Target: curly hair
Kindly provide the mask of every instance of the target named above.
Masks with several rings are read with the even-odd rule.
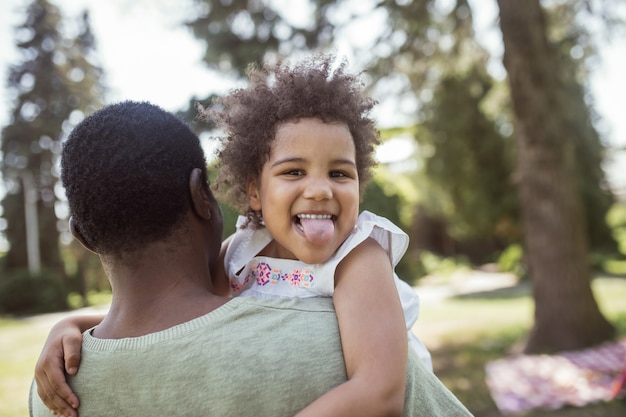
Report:
[[[61,178],[77,230],[86,242],[101,254],[121,257],[168,236],[182,224],[186,212],[191,206],[189,179],[191,171],[195,168],[201,168],[203,178],[208,188],[207,165],[199,139],[186,124],[173,115],[150,103],[126,101],[105,107],[84,119],[73,130],[64,144],[61,157]]]
[[[247,197],[247,183],[260,177],[263,165],[268,161],[278,125],[304,118],[316,118],[328,123],[344,123],[350,130],[356,149],[356,162],[361,192],[371,176],[371,169],[375,163],[373,158],[374,146],[379,143],[379,134],[369,114],[376,102],[363,94],[363,85],[358,76],[346,73],[346,61],[341,61],[336,66],[334,56],[321,54],[312,56],[291,66],[281,63],[261,69],[251,65],[247,71],[249,82],[248,87],[234,90],[225,96],[215,99],[210,108],[200,108],[201,116],[224,130],[218,151],[216,192],[248,219],[257,228],[260,224],[260,214],[249,209]]]

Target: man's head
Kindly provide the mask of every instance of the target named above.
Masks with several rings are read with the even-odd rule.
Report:
[[[206,163],[198,137],[182,121],[157,106],[144,102],[127,101],[105,107],[91,115],[78,124],[64,144],[61,161],[61,177],[69,203],[73,226],[87,245],[100,254],[117,256],[140,249],[146,245],[167,237],[183,223],[186,214],[192,205],[190,190],[190,173],[196,168],[200,169],[202,181],[208,190]]]

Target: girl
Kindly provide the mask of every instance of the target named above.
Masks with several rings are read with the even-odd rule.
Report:
[[[359,215],[359,201],[373,165],[374,145],[378,144],[378,134],[368,113],[376,103],[363,95],[358,78],[345,72],[345,61],[336,65],[332,56],[319,55],[292,66],[280,65],[263,70],[250,68],[248,88],[235,90],[208,109],[201,108],[204,117],[224,130],[218,161],[217,191],[244,215],[239,218],[237,232],[223,243],[224,268],[215,287],[229,286],[234,296],[283,297],[333,297],[340,330],[348,380],[327,393],[299,413],[300,417],[329,415],[401,415],[404,398],[408,340],[429,368],[431,356],[410,330],[418,316],[419,302],[413,290],[395,276],[393,270],[408,246],[408,236],[386,219],[364,212]],[[291,346],[276,354],[306,355],[306,346]]]
[[[332,56],[319,55],[292,66],[280,65],[265,70],[249,69],[250,85],[221,98],[209,109],[201,109],[208,120],[217,122],[224,131],[218,156],[217,191],[244,215],[239,217],[237,232],[223,244],[225,272],[234,295],[266,297],[333,297],[339,323],[349,381],[325,395],[300,415],[321,415],[321,408],[334,415],[381,415],[402,402],[407,337],[427,366],[431,366],[428,352],[410,330],[418,315],[419,301],[413,290],[395,276],[393,270],[408,247],[408,236],[388,220],[367,212],[359,213],[360,195],[371,174],[374,145],[378,143],[377,132],[368,114],[375,102],[363,95],[361,85],[356,77],[345,72],[345,61],[336,66]]]

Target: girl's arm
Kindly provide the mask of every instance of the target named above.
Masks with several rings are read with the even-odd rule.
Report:
[[[82,332],[100,323],[104,316],[73,316],[62,320],[53,326],[48,337],[35,367],[35,378],[37,385],[37,392],[44,403],[53,413],[68,417],[76,417],[79,401],[67,383],[64,371],[71,375],[75,375],[79,368],[82,339]]]
[[[336,270],[334,300],[347,372],[348,381],[327,392],[299,413],[296,417],[357,415],[362,416],[386,416],[401,415],[403,410],[408,350],[407,332],[402,309],[393,277],[393,270],[387,254],[377,242],[369,238],[356,248],[341,262]]]

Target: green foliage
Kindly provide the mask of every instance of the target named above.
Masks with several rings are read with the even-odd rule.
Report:
[[[396,193],[391,193],[385,189],[385,186],[378,177],[374,177],[370,183],[366,187],[360,206],[360,211],[367,210],[373,213],[386,218],[399,227],[406,230],[406,226],[403,223],[400,217],[400,208],[402,205],[402,199],[400,195]]]
[[[402,212],[408,204],[397,183],[392,183],[392,176],[386,175],[380,175],[380,171],[366,187],[360,207],[360,211],[367,210],[375,214],[386,218],[409,234],[408,228],[403,220]],[[425,273],[420,263],[409,250],[394,269],[398,277],[411,285],[415,284]]]
[[[218,202],[222,210],[223,218],[224,222],[223,231],[223,239],[224,239],[233,234],[236,230],[236,222],[239,215],[237,211],[227,204],[222,202]]]
[[[481,103],[489,92],[492,82],[482,69],[473,68],[469,73],[446,76],[441,80],[431,102],[424,106],[425,121],[423,133],[416,138],[422,147],[427,147],[432,150],[424,159],[424,173],[436,189],[437,195],[449,203],[442,205],[446,210],[438,213],[447,220],[451,234],[460,240],[480,237],[516,241],[515,227],[502,228],[498,225],[519,223],[516,192],[511,183],[512,167],[512,138],[503,136],[497,132],[494,122],[490,121],[481,110]],[[428,209],[430,203],[427,199],[423,203]]]
[[[207,40],[204,59],[209,66],[225,74],[229,74],[235,77],[242,75],[250,63],[263,64],[268,57],[274,57],[279,51],[284,57],[320,45],[327,45],[331,43],[333,27],[327,14],[336,2],[332,0],[312,0],[313,12],[308,14],[312,21],[311,27],[302,27],[291,24],[279,8],[270,2],[251,2],[247,0],[216,1],[196,0],[197,12],[195,19],[187,23],[197,38]]]
[[[425,274],[430,275],[435,274],[441,276],[447,277],[460,270],[469,269],[470,266],[467,260],[463,257],[446,257],[438,255],[428,251],[420,253],[418,260],[424,270]]]
[[[606,221],[612,231],[613,236],[618,243],[620,253],[626,256],[626,203],[618,202],[611,207],[607,214]]]
[[[605,259],[602,265],[602,271],[613,275],[626,276],[626,260],[609,259]]]
[[[88,291],[87,296],[88,301],[87,305],[92,306],[99,306],[106,305],[110,303],[112,299],[112,293],[109,291],[100,292],[96,291]],[[68,306],[71,310],[80,308],[84,306],[84,300],[82,295],[76,292],[71,292],[67,298]]]
[[[499,256],[497,262],[498,269],[503,272],[510,272],[521,278],[525,278],[526,274],[523,262],[523,247],[519,244],[515,243],[508,246]]]
[[[225,239],[231,235],[236,231],[236,223],[239,213],[233,208],[228,204],[222,201],[217,201],[221,209],[223,217],[223,233],[222,238]],[[208,170],[209,178],[209,182],[214,185],[217,174],[217,172],[214,168],[215,161],[212,166],[211,164]]]
[[[610,229],[613,237],[617,243],[619,254],[603,251],[596,252],[592,254],[595,258],[596,269],[609,274],[619,276],[626,276],[626,204],[622,202],[617,202],[612,205],[607,214],[606,218],[606,222]]]
[[[0,314],[11,314],[15,315],[34,314],[64,310],[68,308],[65,289],[62,284],[60,276],[54,272],[44,271],[35,276],[30,274],[24,270],[12,270],[14,271],[4,273],[0,283]]]

